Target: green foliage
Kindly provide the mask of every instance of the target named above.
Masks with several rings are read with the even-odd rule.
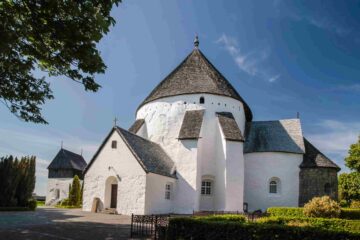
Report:
[[[81,197],[81,191],[80,180],[78,176],[76,174],[73,179],[72,186],[71,184],[71,189],[69,199],[69,205],[72,206],[80,206],[81,202],[80,203]]]
[[[360,173],[356,172],[351,172],[353,173],[344,173],[340,174],[339,179],[339,195],[341,200],[347,201],[349,205],[350,204],[352,200],[360,200]]]
[[[110,15],[113,4],[118,5],[122,0],[101,1],[97,0],[69,1],[57,1],[29,0],[22,1],[12,0],[0,1],[0,31],[1,35],[0,48],[0,73],[1,77],[0,92],[0,101],[14,114],[23,120],[38,123],[47,123],[41,114],[41,105],[53,97],[49,82],[43,77],[34,76],[34,69],[40,69],[49,76],[60,76],[65,77],[83,85],[86,91],[97,91],[100,85],[95,82],[95,75],[105,72],[106,67],[97,48],[97,44],[109,31],[111,26],[115,25],[115,20]]]
[[[35,169],[36,159],[34,156],[30,157],[22,157],[20,160],[11,156],[0,158],[0,207],[28,207],[29,201],[32,197],[33,192],[35,187]]]
[[[181,218],[170,218],[167,236],[167,240],[178,239],[190,239],[194,240],[213,239],[226,239],[251,240],[260,239],[273,240],[277,239],[298,240],[334,240],[343,239],[354,240],[359,238],[360,234],[336,230],[323,229],[305,226],[300,227],[283,225],[284,224],[252,223],[247,223],[227,221],[209,221],[187,217]]]
[[[32,198],[28,200],[28,208],[33,211],[36,210],[37,204],[37,203],[36,199]]]
[[[266,212],[271,216],[275,216],[292,217],[304,217],[303,208],[289,207],[270,207],[272,208],[268,208]]]
[[[45,206],[45,201],[37,201],[37,207],[41,206]]]
[[[350,208],[359,209],[360,209],[360,200],[352,200],[350,206]]]
[[[66,198],[62,200],[59,205],[62,206],[69,206],[70,204],[69,198]]]
[[[345,219],[347,219],[360,220],[360,208],[356,209],[342,208],[341,211],[340,218]]]
[[[206,221],[215,221],[232,222],[244,222],[246,221],[246,217],[242,215],[230,214],[227,214],[223,215],[215,215],[203,216],[195,217],[195,219],[198,219]]]
[[[294,217],[266,217],[258,220],[257,222],[261,224],[276,224],[290,226],[302,226],[313,227],[319,229],[325,230],[340,231],[344,231],[356,233],[360,233],[360,221],[358,220],[334,219],[335,218],[330,219],[326,218],[310,218],[302,217],[304,218]]]
[[[352,144],[348,152],[348,155],[345,159],[345,165],[349,168],[360,173],[360,137],[359,135],[357,143]]]
[[[337,202],[333,200],[328,196],[325,196],[321,197],[315,197],[306,204],[305,205],[303,211],[305,216],[310,217],[316,217],[331,218],[335,218],[340,216],[341,210],[340,206]]]

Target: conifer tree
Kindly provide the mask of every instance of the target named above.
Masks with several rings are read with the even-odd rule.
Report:
[[[80,193],[81,189],[80,184],[80,180],[78,176],[76,174],[73,179],[73,180],[71,188],[69,201],[70,205],[75,206],[80,206]]]

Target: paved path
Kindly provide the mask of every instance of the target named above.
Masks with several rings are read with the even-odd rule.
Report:
[[[130,217],[121,215],[112,215],[96,213],[83,212],[79,209],[38,208],[35,212],[0,212],[0,240],[24,240],[31,239],[42,240],[46,239],[63,240],[92,240],[90,239],[102,240],[129,239],[130,227]]]

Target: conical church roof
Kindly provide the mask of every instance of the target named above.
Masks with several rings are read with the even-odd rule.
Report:
[[[150,94],[139,107],[139,108],[143,105],[154,100],[166,97],[188,94],[194,94],[205,93],[230,97],[240,101],[243,103],[247,122],[252,120],[252,113],[249,107],[229,82],[210,62],[196,46],[192,52],[186,57],[184,61],[167,76]]]

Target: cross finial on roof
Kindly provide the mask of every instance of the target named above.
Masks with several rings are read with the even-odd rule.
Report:
[[[197,34],[195,35],[194,44],[195,48],[198,48],[199,44],[199,39]]]
[[[114,127],[116,127],[117,126],[117,122],[118,120],[115,116],[114,121]]]

